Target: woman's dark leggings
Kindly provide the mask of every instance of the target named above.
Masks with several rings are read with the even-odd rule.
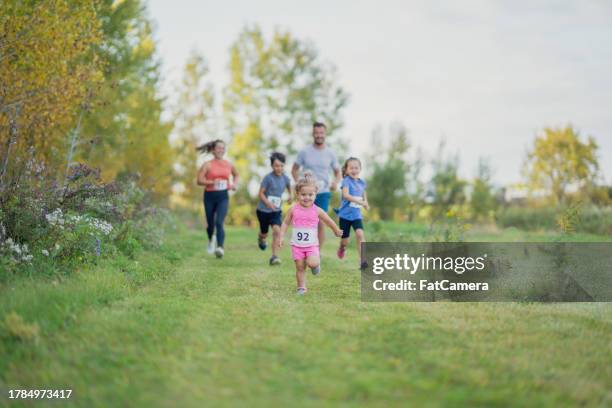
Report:
[[[207,232],[209,240],[211,240],[216,227],[217,241],[217,246],[223,247],[225,235],[224,228],[224,221],[228,211],[229,197],[227,190],[221,191],[204,191],[204,206],[207,224]]]

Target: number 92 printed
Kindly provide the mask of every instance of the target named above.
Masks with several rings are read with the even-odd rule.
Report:
[[[12,389],[8,391],[9,399],[69,399],[72,393],[72,389],[61,390],[41,389],[32,389],[28,390],[24,389]]]

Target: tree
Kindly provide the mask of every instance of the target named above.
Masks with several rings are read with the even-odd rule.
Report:
[[[389,128],[388,138],[380,125],[372,131],[371,146],[382,146],[384,140],[389,140],[388,148],[381,152],[371,154],[367,161],[373,169],[368,180],[368,198],[373,208],[377,209],[379,217],[384,220],[393,219],[396,210],[406,207],[408,196],[406,184],[410,167],[406,160],[406,155],[410,149],[410,145],[407,134],[407,129],[399,123],[393,123]]]
[[[329,137],[344,124],[341,113],[348,100],[347,94],[337,83],[334,67],[320,59],[317,51],[312,44],[296,38],[290,33],[276,30],[270,40],[266,39],[259,26],[246,26],[230,48],[230,84],[224,89],[223,112],[231,140],[229,153],[242,177],[247,183],[261,175],[266,167],[265,155],[273,150],[279,150],[291,155],[311,140],[312,122],[317,121],[326,122]],[[328,141],[333,145],[334,141],[331,136]]]
[[[434,219],[444,215],[453,204],[462,204],[465,200],[465,191],[466,182],[458,177],[459,159],[458,155],[445,156],[445,143],[443,140],[439,145],[436,157],[432,160],[433,174],[430,184],[430,188],[429,195],[432,201],[433,213]]]
[[[595,181],[599,167],[596,154],[598,146],[592,137],[588,137],[587,142],[582,142],[579,133],[570,124],[563,128],[545,128],[542,133],[535,138],[533,148],[527,155],[523,170],[527,180],[528,186],[531,191],[542,189],[550,192],[558,204],[563,202],[568,187],[573,184],[582,189]]]
[[[418,212],[423,206],[425,197],[426,187],[421,178],[423,168],[425,164],[425,155],[420,146],[417,146],[407,160],[409,169],[407,175],[407,186],[408,208],[408,221],[413,221],[415,218]]]
[[[49,165],[58,168],[65,157],[64,153],[67,145],[69,129],[73,126],[76,117],[86,103],[86,96],[101,80],[100,63],[94,51],[101,39],[100,25],[92,0],[29,2],[10,0],[4,2],[0,11],[0,143],[2,150],[0,157],[0,190],[4,190],[6,175],[10,170],[10,158],[16,158],[22,161],[29,155],[43,160]],[[11,177],[18,177],[20,169],[13,169]]]
[[[146,15],[146,8],[141,0],[125,0],[120,2],[111,0],[96,1],[96,14],[101,22],[102,40],[96,51],[104,65],[104,85],[92,100],[93,108],[84,115],[81,133],[82,142],[78,145],[76,158],[102,169],[102,177],[107,180],[124,171],[138,173],[140,186],[155,192],[158,198],[168,198],[172,185],[174,154],[169,141],[172,124],[162,120],[163,100],[159,94],[160,71],[150,22]]]
[[[174,111],[174,122],[173,145],[176,150],[176,180],[179,185],[180,196],[188,203],[198,203],[197,197],[201,194],[201,189],[195,183],[196,166],[198,155],[195,148],[207,139],[215,139],[214,127],[215,123],[214,98],[213,84],[204,80],[209,71],[208,64],[205,58],[193,50],[184,68],[182,81],[178,89],[178,98]]]
[[[487,218],[494,209],[496,202],[492,190],[491,180],[492,172],[490,162],[486,159],[481,157],[478,162],[477,173],[472,183],[473,188],[470,202],[472,209],[475,218]]]

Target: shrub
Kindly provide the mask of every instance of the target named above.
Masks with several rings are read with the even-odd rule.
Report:
[[[499,226],[505,228],[510,227],[514,227],[525,230],[540,230],[547,229],[552,230],[557,228],[557,211],[552,207],[537,208],[509,207],[499,212],[496,217],[496,221]]]
[[[499,212],[496,217],[497,224],[501,227],[514,227],[525,230],[562,230],[568,232],[589,233],[603,235],[607,235],[612,234],[612,207],[585,207],[573,205],[572,206],[556,208],[552,207],[536,208],[510,207]]]
[[[98,257],[111,255],[119,250],[131,256],[143,247],[150,248],[158,247],[163,241],[163,230],[168,224],[168,213],[155,207],[151,195],[137,186],[138,175],[124,173],[108,184],[101,181],[99,170],[80,164],[71,167],[64,183],[58,183],[53,175],[48,172],[44,165],[30,160],[18,181],[8,186],[0,197],[0,278],[20,272],[32,272],[32,263],[37,271],[50,270],[43,265],[53,263],[63,267],[95,261]]]

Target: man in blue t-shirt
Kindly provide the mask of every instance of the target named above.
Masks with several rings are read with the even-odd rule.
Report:
[[[335,153],[325,145],[326,132],[326,128],[325,124],[318,122],[313,123],[313,144],[300,151],[292,169],[292,176],[297,183],[300,172],[300,170],[312,172],[317,181],[318,190],[314,204],[327,213],[332,192],[336,190],[341,179],[341,173],[339,164]],[[319,222],[318,229],[318,238],[321,246],[323,245],[324,237],[324,225]],[[334,178],[330,184],[329,175],[332,170],[334,174]]]

